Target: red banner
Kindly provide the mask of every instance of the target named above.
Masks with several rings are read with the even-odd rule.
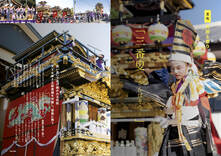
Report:
[[[131,28],[133,33],[132,38],[132,42],[136,45],[144,44],[148,43],[152,43],[152,42],[149,37],[148,33],[148,29],[146,28]]]
[[[9,102],[6,114],[5,122],[4,126],[3,147],[2,153],[4,156],[8,156],[16,154],[17,156],[32,155],[53,155],[54,148],[57,134],[58,136],[59,117],[61,102],[59,99],[59,85],[54,81],[40,88],[34,90],[20,97],[13,101]]]

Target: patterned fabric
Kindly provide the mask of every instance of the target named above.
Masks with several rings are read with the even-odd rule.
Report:
[[[209,116],[209,112],[210,108],[208,104],[208,99],[205,95],[205,91],[203,85],[199,79],[199,77],[192,74],[191,70],[184,79],[179,81],[172,85],[171,89],[173,93],[171,104],[168,109],[172,109],[172,111],[175,115],[174,119],[177,121],[177,125],[170,125],[166,130],[163,141],[160,151],[159,156],[205,156],[211,154],[211,151],[209,151],[210,141],[206,139],[205,135],[209,133],[211,134],[210,127],[208,124]],[[195,117],[188,120],[189,121],[196,121],[201,119],[203,124],[202,126],[193,125],[195,126],[184,126],[181,121],[186,119],[182,119],[184,115],[183,116],[182,107],[190,107],[197,106],[199,110]],[[208,126],[204,128],[205,124]]]
[[[159,156],[206,156],[208,155],[206,147],[205,133],[203,129],[200,127],[192,127],[182,126],[182,130],[184,135],[189,143],[192,149],[191,151],[188,151],[186,148],[184,143],[177,138],[179,138],[178,129],[177,127],[170,126],[166,129],[163,141],[159,154]]]
[[[185,80],[182,79],[175,83],[171,86],[172,91],[174,94],[174,96],[175,98],[178,93],[185,93],[187,97],[186,96],[187,100],[188,100],[192,102],[198,100],[200,95],[204,93],[205,92],[204,87],[198,76],[193,75],[191,71],[190,71],[185,79]],[[180,87],[177,92],[177,88],[178,88],[181,81],[184,81],[181,87]],[[184,103],[180,104],[183,105],[184,105]]]
[[[175,53],[182,53],[187,55],[191,55],[193,48],[195,39],[197,34],[194,29],[193,25],[187,20],[178,20],[176,24],[175,34],[174,37],[172,51]]]
[[[197,76],[193,76],[192,72],[190,70],[188,74],[184,79],[182,79],[180,80],[174,84],[173,84],[171,88],[174,95],[172,99],[172,103],[175,114],[175,117],[178,123],[177,125],[179,134],[179,140],[183,142],[188,151],[192,150],[189,143],[184,135],[182,131],[181,125],[182,117],[182,106],[185,105],[185,106],[192,102],[199,100],[199,95],[204,93],[204,88],[199,79]]]
[[[221,86],[215,82],[209,79],[204,79],[206,80],[202,80],[203,86],[204,84],[205,91],[209,94],[215,94],[221,92]]]

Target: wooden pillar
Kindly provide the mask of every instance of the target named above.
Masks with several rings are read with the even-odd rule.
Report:
[[[66,118],[65,120],[66,116],[65,114],[66,110],[66,105],[62,104],[61,120],[61,128],[67,127],[66,126]],[[61,140],[60,138],[60,154],[61,156],[64,149],[64,140]]]
[[[72,135],[72,104],[68,103],[66,105],[66,117],[67,121],[66,119],[67,125],[67,135],[70,136]]]
[[[163,130],[160,126],[159,123],[156,123],[152,122],[152,123],[148,125],[148,156],[152,156],[157,152],[159,152],[161,145],[163,137]]]

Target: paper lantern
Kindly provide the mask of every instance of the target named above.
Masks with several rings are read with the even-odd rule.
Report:
[[[205,54],[206,50],[205,44],[201,41],[199,41],[196,46],[194,50],[193,49],[193,53],[194,57],[201,56]]]
[[[155,24],[151,25],[148,29],[148,33],[151,41],[156,42],[154,41],[161,42],[167,39],[168,35],[168,28],[164,25],[160,23]]]
[[[212,52],[208,52],[207,54],[207,58],[209,61],[216,62],[216,57]]]
[[[120,44],[127,44],[132,38],[132,32],[131,28],[125,25],[119,25],[115,27],[112,30],[112,37],[114,42]]]

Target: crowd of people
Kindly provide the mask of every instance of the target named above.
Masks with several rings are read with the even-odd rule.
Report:
[[[72,17],[67,16],[65,17],[60,16],[56,17],[48,16],[44,16],[40,17],[38,16],[36,20],[36,23],[74,23],[74,18]]]
[[[27,7],[22,6],[18,7],[19,6],[4,6],[0,7],[0,20],[3,21],[11,21],[28,20],[34,20],[36,15],[36,12],[34,7],[25,6]]]
[[[12,6],[8,5],[6,6],[1,6],[0,9],[0,21],[12,21],[10,22],[25,20],[36,20],[36,23],[98,23],[102,21],[105,22],[109,22],[109,15],[107,14],[102,14],[98,12],[93,12],[93,11],[85,13],[76,13],[75,15],[71,15],[63,12],[64,13],[59,14],[59,13],[50,12],[46,14],[45,13],[36,11],[35,7],[30,7],[27,5],[26,7],[22,6]]]
[[[108,21],[109,19],[108,18],[108,14],[103,14],[96,12],[89,12],[86,14],[87,20],[88,23],[96,21]]]
[[[91,23],[100,22],[102,21],[107,22],[109,21],[109,17],[108,14],[103,14],[92,12],[87,13],[75,14],[74,16],[68,15],[62,16],[64,15],[59,15],[53,16],[53,14],[49,15],[45,15],[41,13],[39,13],[37,14],[37,18],[36,22],[39,23]]]

